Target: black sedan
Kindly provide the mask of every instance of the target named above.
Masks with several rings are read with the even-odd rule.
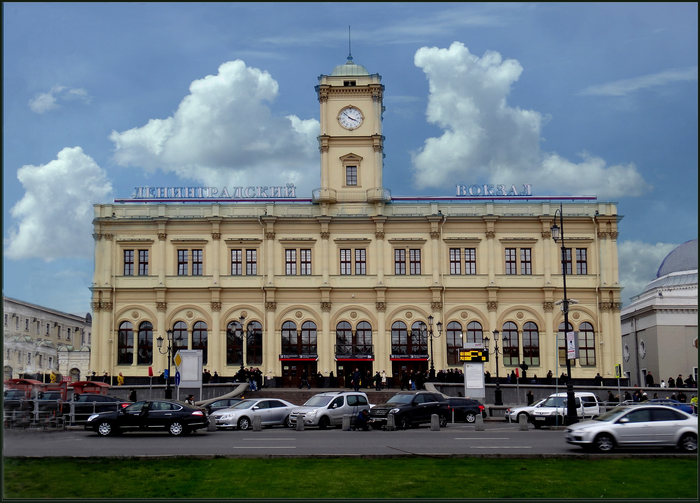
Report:
[[[204,408],[189,405],[182,402],[171,400],[151,400],[147,401],[138,401],[116,411],[104,412],[90,416],[85,425],[85,429],[94,431],[103,436],[118,434],[124,431],[166,431],[175,436],[184,435],[207,426],[209,419]]]
[[[117,411],[117,409],[127,407],[131,402],[128,400],[108,395],[104,395],[95,393],[84,393],[76,396],[72,402],[64,405],[64,414],[69,412],[71,407],[74,414],[73,424],[85,422],[90,416],[96,413],[111,411]]]
[[[447,398],[448,405],[451,414],[453,413],[454,421],[464,421],[468,423],[475,423],[477,415],[481,415],[485,420],[486,416],[485,407],[476,399],[457,397]]]

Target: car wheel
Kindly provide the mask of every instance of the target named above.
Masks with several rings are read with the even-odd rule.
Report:
[[[103,422],[98,425],[98,426],[96,430],[98,434],[102,436],[106,436],[115,434],[115,429],[110,422]]]
[[[697,452],[697,436],[691,433],[687,433],[682,435],[681,440],[680,438],[679,446],[683,451],[688,452]]]
[[[472,412],[467,412],[465,415],[465,421],[468,423],[474,423],[476,419],[476,415]]]
[[[287,415],[284,421],[284,427],[290,428],[293,426],[291,422],[290,416],[288,415]]]
[[[405,416],[401,417],[400,422],[399,420],[400,428],[406,430],[411,428],[411,422],[406,414]]]
[[[443,428],[447,426],[448,419],[446,415],[443,415],[439,416],[439,425],[442,429]]]
[[[602,452],[609,452],[614,449],[615,445],[613,438],[607,434],[599,434],[594,441],[594,445],[597,451]]]
[[[325,429],[329,427],[330,425],[330,421],[328,417],[326,416],[324,416],[320,418],[319,423],[319,428],[321,429]]]
[[[178,421],[174,421],[169,425],[168,430],[169,434],[173,436],[177,436],[182,435],[185,433],[186,429],[182,423]]]
[[[249,418],[248,418],[244,416],[240,418],[237,424],[239,430],[245,430],[249,429],[251,425],[250,422]]]

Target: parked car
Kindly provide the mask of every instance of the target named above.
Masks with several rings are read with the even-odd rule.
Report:
[[[370,409],[370,421],[373,426],[382,426],[386,424],[389,412],[394,415],[395,425],[403,429],[407,429],[413,426],[431,422],[432,414],[438,414],[440,427],[447,426],[449,414],[447,399],[441,394],[424,391],[407,391],[397,393],[385,403],[377,405]]]
[[[74,410],[74,424],[85,422],[92,414],[109,411],[115,411],[121,407],[126,407],[132,402],[126,399],[112,396],[95,393],[83,393],[74,398],[71,404]],[[69,412],[67,406],[64,414]]]
[[[355,392],[343,391],[341,392],[326,392],[315,395],[300,407],[295,407],[290,414],[290,419],[292,426],[295,426],[298,418],[303,414],[305,426],[317,426],[322,429],[332,426],[341,426],[343,415],[350,415],[354,420],[361,410],[370,410],[370,406],[367,396],[364,392]]]
[[[230,398],[226,399],[219,399],[204,405],[209,415],[212,415],[216,411],[229,408],[235,405],[243,400],[242,398]]]
[[[648,403],[652,404],[661,405],[665,405],[674,407],[688,414],[694,414],[694,410],[691,404],[687,403],[682,403],[676,400],[665,398],[658,398],[654,399],[648,400]]]
[[[166,431],[175,436],[188,434],[193,431],[206,427],[209,420],[205,410],[201,407],[191,406],[182,402],[171,400],[149,400],[145,401],[138,401],[118,410],[94,414],[89,417],[85,425],[85,430],[92,430],[103,436],[116,434],[126,431],[140,430],[145,431]]]
[[[546,398],[538,401],[529,406],[525,406],[512,408],[508,408],[506,411],[506,419],[515,422],[519,422],[521,416],[524,416],[529,423],[534,409],[542,405],[546,400]]]
[[[686,452],[697,452],[698,419],[669,405],[644,405],[622,406],[606,412],[592,420],[574,424],[565,430],[565,439],[567,443],[587,448],[593,448],[601,452],[608,452],[617,447],[646,446],[656,446],[677,447]]]
[[[10,412],[16,410],[20,410],[25,409],[29,406],[27,404],[28,400],[27,395],[27,391],[23,390],[15,389],[4,390],[3,408],[5,412]]]
[[[474,423],[478,415],[481,415],[485,420],[486,416],[485,406],[475,399],[458,397],[448,397],[447,401],[450,418],[454,417],[454,421],[463,421],[469,423]]]
[[[536,429],[544,425],[563,425],[565,416],[567,412],[567,393],[564,392],[550,395],[543,404],[532,411],[531,419]],[[592,393],[588,392],[575,392],[575,408],[578,419],[592,418],[598,416],[601,412],[599,403],[596,396]]]
[[[265,426],[282,425],[286,427],[291,427],[290,416],[291,411],[297,406],[285,400],[266,398],[264,399],[246,399],[242,400],[228,408],[217,410],[211,414],[215,418],[217,428],[235,428],[241,430],[246,430],[251,428],[255,417],[261,417],[261,424]]]

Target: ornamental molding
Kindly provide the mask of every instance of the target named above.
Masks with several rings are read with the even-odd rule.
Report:
[[[113,303],[109,302],[104,302],[100,304],[101,311],[102,310],[107,311],[111,311],[113,308]]]
[[[221,311],[222,303],[220,302],[211,302],[211,309],[213,312],[217,312]]]
[[[598,238],[600,239],[604,239],[606,238],[608,233],[604,231],[599,231],[598,234]]]
[[[321,310],[324,312],[330,312],[331,310],[331,302],[321,302]]]
[[[431,302],[431,308],[433,311],[437,311],[442,310],[443,305],[442,302]]]
[[[609,232],[609,235],[611,239],[616,240],[619,234],[618,232],[612,231],[614,232]]]
[[[319,151],[322,153],[326,153],[329,152],[329,146],[327,145],[320,145],[319,147]]]
[[[488,239],[492,239],[495,238],[495,232],[493,231],[486,231],[485,233],[485,237]]]
[[[383,150],[383,146],[380,144],[374,144],[373,147],[373,149],[375,153],[382,152]]]
[[[498,302],[496,301],[487,301],[487,307],[488,311],[496,311],[498,308]]]
[[[324,231],[320,233],[321,238],[324,239],[329,239],[330,237],[330,232],[326,231]]]
[[[375,234],[375,238],[380,239],[384,239],[385,235],[386,234],[382,231],[376,231]]]
[[[439,239],[441,233],[438,231],[431,231],[430,233],[430,237],[433,239]]]
[[[267,301],[265,305],[266,310],[269,311],[275,311],[276,309],[276,302],[271,301]]]
[[[167,302],[156,302],[156,305],[157,311],[162,312],[168,311],[167,310]]]
[[[217,232],[213,232],[211,235],[213,240],[220,240],[221,236],[221,233]]]
[[[542,231],[541,233],[541,237],[544,239],[551,239],[551,231]]]
[[[113,234],[103,234],[103,238],[106,240],[112,240],[113,236]]]
[[[93,233],[92,235],[95,240],[98,241],[102,239],[102,234],[97,233]]]
[[[159,241],[165,241],[167,238],[167,233],[158,233],[158,237]]]
[[[385,312],[387,307],[387,303],[385,302],[375,302],[375,308],[377,312]]]
[[[269,239],[275,239],[275,232],[266,232],[265,235],[266,238]]]
[[[545,301],[544,303],[543,301],[543,310],[546,312],[552,312],[554,308],[554,302]]]

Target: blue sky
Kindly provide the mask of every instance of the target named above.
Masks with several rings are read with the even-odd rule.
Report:
[[[92,204],[130,197],[135,186],[232,186],[295,182],[299,197],[307,197],[319,183],[317,77],[344,63],[348,54],[348,25],[352,26],[353,61],[380,75],[386,88],[384,185],[395,195],[452,196],[455,183],[533,183],[533,195],[597,195],[599,200],[617,202],[622,219],[618,244],[623,301],[640,292],[673,247],[697,237],[698,191],[698,15],[696,3],[561,3],[328,3],[173,3],[4,3],[3,12],[3,294],[77,315],[88,313],[93,269]]]

